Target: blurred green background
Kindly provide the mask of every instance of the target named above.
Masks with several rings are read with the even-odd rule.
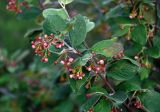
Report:
[[[4,0],[2,0],[0,4],[0,47],[6,48],[10,53],[12,53],[18,49],[25,49],[29,47],[29,42],[27,38],[24,38],[24,35],[28,29],[35,27],[36,27],[36,25],[34,21],[35,20],[30,20],[18,19],[16,14],[7,10],[6,11],[6,6],[7,2]]]
[[[54,65],[53,62],[45,63],[41,63],[39,57],[35,56],[31,48],[30,39],[24,36],[28,30],[35,28],[39,28],[40,26],[37,21],[43,20],[40,10],[36,10],[41,7],[38,5],[38,1],[44,1],[42,0],[25,0],[31,2],[33,9],[29,11],[25,10],[25,13],[31,12],[31,16],[26,16],[20,15],[18,16],[13,12],[6,10],[7,0],[1,0],[0,5],[0,112],[77,112],[80,110],[80,106],[85,103],[87,99],[85,96],[85,90],[82,89],[82,93],[78,94],[74,94],[72,91],[68,81],[67,82],[66,74],[63,69],[61,65]],[[118,21],[123,23],[127,22],[136,22],[135,19],[131,19],[127,16],[130,14],[130,10],[120,3],[122,0],[75,0],[71,5],[67,6],[70,15],[82,14],[83,15],[89,17],[90,20],[95,22],[96,26],[94,30],[87,34],[87,45],[92,46],[97,40],[101,40],[111,38],[112,34],[116,34],[128,38],[128,31],[124,33],[120,25],[119,27]],[[154,88],[157,84],[157,82],[160,83],[159,79],[159,71],[152,74],[157,77],[150,77],[154,80],[148,80],[149,72],[151,71],[145,71],[144,76],[147,79],[142,81],[139,78],[135,79],[138,84],[142,84],[145,88]],[[140,49],[134,51],[130,45],[129,41],[125,42],[124,38],[120,38],[123,43],[124,41],[125,50],[128,51],[129,56],[134,57]],[[53,1],[52,7],[60,7],[56,2],[58,0],[45,0],[48,1]],[[110,11],[113,13],[106,13],[111,9],[115,9]],[[124,2],[127,2],[129,0],[124,0]],[[159,63],[159,59],[155,62]],[[135,48],[138,47],[135,43]],[[123,15],[121,19],[118,18]],[[113,20],[112,17],[116,17]],[[159,65],[157,63],[158,69]],[[153,16],[148,15],[149,17]],[[110,1],[114,1],[113,3]],[[107,18],[111,18],[107,20]],[[148,59],[146,62],[148,63]]]

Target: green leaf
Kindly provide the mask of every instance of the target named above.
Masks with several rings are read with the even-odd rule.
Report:
[[[124,35],[128,33],[130,28],[130,26],[126,26],[122,29],[120,29],[114,30],[112,37],[119,37]]]
[[[116,88],[121,91],[130,92],[131,91],[140,90],[141,89],[140,85],[135,83],[129,82],[122,82],[124,83],[120,83]]]
[[[149,24],[155,24],[156,20],[156,12],[155,7],[149,7],[147,11],[146,12],[145,7],[146,6],[142,7],[142,10],[144,18],[147,22]]]
[[[74,46],[80,46],[78,45],[83,44],[81,43],[85,40],[87,32],[86,29],[86,23],[84,17],[80,15],[77,16],[73,19],[75,19],[75,23],[73,28],[70,33],[70,38],[72,46],[76,47]]]
[[[99,86],[93,86],[95,87],[92,87],[89,89],[89,93],[94,93],[103,95],[104,93],[104,95],[107,94],[108,94],[106,90],[103,88]]]
[[[128,80],[132,78],[137,74],[138,68],[137,66],[133,64],[128,62],[129,61],[123,60],[119,60],[121,61],[118,61],[112,64],[108,69],[108,76],[113,78],[117,80]]]
[[[62,50],[62,48],[60,49],[55,48],[55,45],[50,45],[52,46],[49,46],[48,50],[53,53],[57,52],[61,52]]]
[[[26,32],[24,36],[26,38],[27,37],[31,40],[29,41],[33,41],[36,37],[38,35],[43,31],[42,28],[34,28],[36,29],[32,29]]]
[[[159,58],[160,56],[160,48],[156,47],[152,47],[147,49],[143,52],[146,54],[154,58]]]
[[[102,96],[100,95],[95,95],[93,96],[86,101],[81,107],[81,109],[80,107],[81,112],[87,112],[89,109],[94,107],[94,106],[100,98]]]
[[[39,8],[35,7],[30,7],[30,8],[26,10],[27,9],[23,10],[23,13],[19,13],[18,16],[18,18],[27,20],[32,19],[34,19],[41,14],[41,12]]]
[[[111,106],[110,102],[104,99],[101,99],[98,104],[94,107],[94,111],[97,112],[110,112],[111,110]]]
[[[92,46],[91,50],[96,53],[99,54],[103,55],[107,57],[114,57],[112,56],[116,55],[122,51],[123,51],[123,47],[122,44],[115,42],[112,40],[104,40],[99,42],[98,42]]]
[[[153,39],[153,43],[154,47],[156,47],[160,48],[160,36],[158,35],[156,35]]]
[[[85,77],[81,78],[83,79],[77,80],[69,78],[70,85],[74,93],[75,92],[79,92],[84,85],[85,85],[88,80],[90,76],[91,75],[86,74]]]
[[[61,3],[64,4],[68,4],[74,1],[72,0],[57,0]]]
[[[112,101],[113,100],[118,104],[122,104],[124,101],[125,103],[125,101],[127,98],[128,97],[126,93],[121,91],[116,92],[114,95],[113,95],[109,97]]]
[[[43,25],[44,32],[48,34],[54,33],[55,34],[61,32],[65,30],[67,26],[66,22],[59,16],[55,15],[51,15],[47,16],[47,17],[44,22]]]
[[[115,23],[119,25],[127,25],[132,26],[136,24],[139,24],[139,21],[144,24],[145,23],[147,23],[143,20],[140,21],[140,20],[136,18],[130,19],[129,17],[123,16],[118,16],[116,17],[110,18],[108,21],[110,26],[116,25],[115,24]]]
[[[91,59],[92,55],[91,53],[86,53],[88,54],[85,54],[81,57],[77,59],[77,60],[74,64],[74,66],[85,66],[90,59]]]
[[[64,19],[67,19],[68,18],[68,14],[63,10],[65,9],[59,8],[61,9],[49,8],[47,10],[46,8],[43,12],[43,14],[44,18],[48,18],[46,17],[52,15],[57,15]]]
[[[159,109],[160,105],[160,102],[159,104],[160,100],[160,94],[154,91],[149,91],[148,89],[148,91],[139,95],[139,97],[142,103],[146,109],[150,112],[160,112],[160,107]]]
[[[149,77],[150,71],[150,69],[143,67],[141,67],[139,71],[139,73],[141,80],[143,80]]]
[[[145,26],[146,25],[138,25],[140,26],[135,26],[131,32],[131,36],[132,40],[141,45],[145,45],[147,41],[147,30]]]
[[[65,112],[71,112],[73,110],[73,106],[72,101],[68,100],[66,101],[62,101],[60,104],[56,105],[55,109],[54,107],[54,112],[64,112],[65,109]],[[62,109],[62,107],[63,107],[63,108]]]
[[[91,31],[95,26],[95,23],[93,22],[89,22],[91,21],[87,18],[85,18],[86,24],[86,28],[87,32]]]
[[[89,93],[91,93],[95,95],[100,95],[104,96],[118,104],[120,104],[124,102],[127,98],[128,97],[127,94],[121,91],[118,91],[113,95],[108,94],[106,90],[104,88],[97,86],[95,87],[90,88]]]
[[[121,16],[124,11],[124,9],[122,9],[126,6],[124,4],[120,4],[115,7],[110,9],[109,12],[108,11],[105,15],[106,20],[107,20],[113,17],[120,16]]]
[[[130,44],[127,48],[126,50],[125,48],[125,55],[128,56],[134,56],[138,54],[142,49],[143,46],[139,44],[136,43],[132,43],[132,45]]]
[[[140,67],[140,63],[135,60],[132,59],[126,56],[124,56],[123,59],[128,60],[133,64],[139,67]]]

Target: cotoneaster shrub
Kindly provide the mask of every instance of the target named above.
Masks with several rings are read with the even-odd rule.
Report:
[[[64,105],[68,106],[69,110],[62,110],[62,112],[78,111],[83,112],[160,112],[160,107],[159,80],[159,76],[160,40],[160,5],[159,1],[147,0],[101,0],[97,1],[89,0],[88,1],[82,0],[60,0],[56,1],[46,0],[41,0],[37,3],[31,0],[8,0],[7,9],[16,13],[19,18],[23,19],[36,18],[40,28],[38,28],[28,31],[25,36],[30,38],[31,46],[38,59],[39,57],[41,62],[57,66],[61,69],[56,73],[64,80],[60,83],[69,83],[76,100],[81,103],[76,104],[71,100],[70,100],[59,107],[55,112],[60,112]],[[89,17],[84,16],[90,3],[95,12],[91,10],[93,16],[91,18],[96,21],[93,22]],[[69,6],[73,4],[76,5],[82,5],[82,14],[74,12],[76,11]],[[96,37],[91,33],[95,29],[103,30]],[[85,39],[89,35],[94,36],[94,39],[90,38]],[[68,102],[72,104],[79,105],[69,107]],[[90,40],[94,40],[94,44],[90,44]],[[68,12],[66,6],[68,6],[70,10]],[[99,39],[102,36],[108,38]]]

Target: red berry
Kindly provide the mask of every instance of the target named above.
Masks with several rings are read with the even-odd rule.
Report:
[[[43,57],[41,61],[44,62],[48,62],[48,58],[44,57],[44,59]]]
[[[93,112],[95,111],[91,108],[86,112]]]
[[[91,98],[92,94],[89,93],[85,95],[87,99],[88,98]]]
[[[58,61],[56,61],[52,62],[56,65],[58,64]]]
[[[136,101],[134,105],[137,109],[139,109],[143,107],[140,101]]]

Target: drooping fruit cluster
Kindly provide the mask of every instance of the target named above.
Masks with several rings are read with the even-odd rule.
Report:
[[[20,8],[25,7],[27,9],[29,9],[29,7],[28,3],[24,1],[19,3],[18,2],[17,0],[8,0],[8,2],[6,8],[7,10],[12,11],[18,13],[22,13],[22,9]]]
[[[53,34],[49,35],[50,36],[46,35],[37,37],[34,41],[31,42],[32,46],[32,47],[35,51],[36,54],[42,57],[41,61],[44,62],[48,62],[48,58],[51,54],[51,52],[47,49],[52,45],[56,46],[54,47],[58,49],[64,46],[64,41],[59,39],[60,38],[56,38]]]
[[[92,64],[89,66],[85,68],[89,71],[91,71],[97,74],[105,71],[106,67],[106,65],[104,61],[105,60],[100,60],[95,63],[97,64]]]

